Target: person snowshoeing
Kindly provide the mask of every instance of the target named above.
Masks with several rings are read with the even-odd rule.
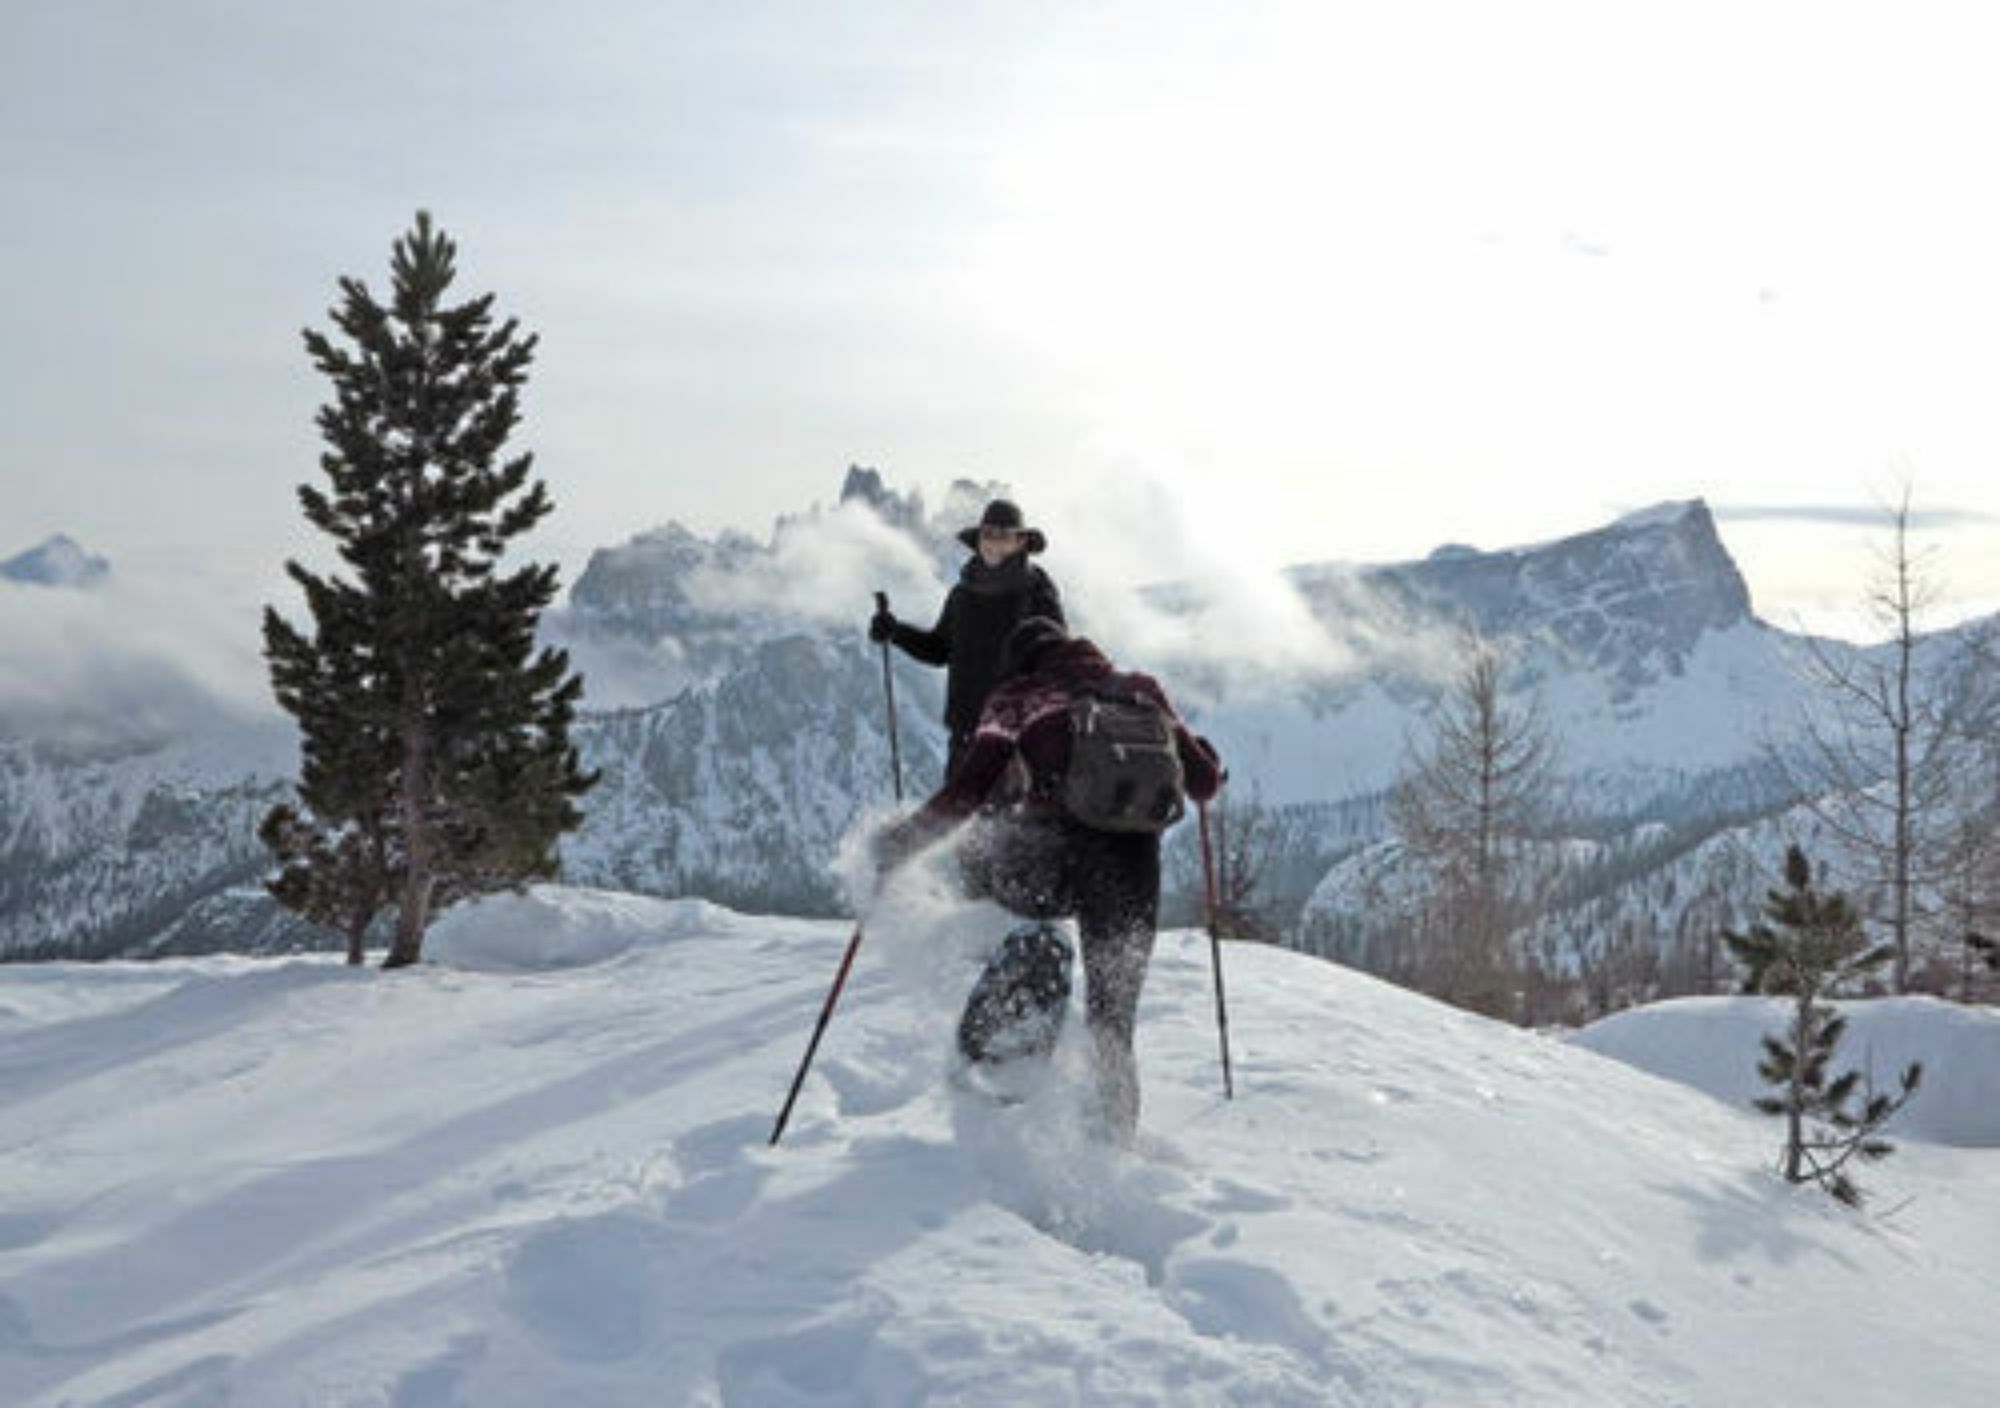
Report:
[[[1091,640],[1069,637],[1061,622],[1032,616],[1013,628],[1003,648],[1004,679],[988,699],[967,747],[943,787],[910,816],[884,829],[876,841],[876,857],[884,876],[976,815],[959,855],[967,889],[1035,922],[1012,932],[975,988],[959,1031],[961,1053],[971,1063],[1052,1049],[1059,1005],[1025,1042],[1007,1043],[1003,1028],[1068,995],[1067,947],[1047,921],[1072,915],[1078,921],[1094,1060],[1093,1120],[1101,1135],[1128,1144],[1136,1130],[1141,1096],[1133,1044],[1137,1006],[1155,939],[1160,883],[1160,835],[1180,814],[1183,795],[1202,803],[1215,795],[1225,775],[1214,747],[1185,727],[1158,682],[1144,673],[1119,671]],[[1030,777],[1025,797],[1001,811],[981,811],[1018,755]]]
[[[950,590],[935,624],[928,631],[900,621],[882,605],[868,624],[871,642],[890,642],[919,662],[947,668],[945,720],[949,736],[946,771],[949,777],[969,745],[985,701],[1000,677],[1000,654],[1009,632],[1024,618],[1036,616],[1065,621],[1058,587],[1042,568],[1028,559],[1046,550],[1047,539],[1039,529],[1026,526],[1021,509],[1010,500],[996,499],[986,505],[979,523],[963,529],[957,536],[975,554],[962,567],[959,581]]]

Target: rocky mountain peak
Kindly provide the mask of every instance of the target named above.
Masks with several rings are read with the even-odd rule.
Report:
[[[921,491],[895,492],[873,468],[853,464],[846,472],[836,504],[830,509],[818,501],[801,513],[780,517],[766,541],[732,528],[711,541],[675,522],[641,533],[621,545],[595,551],[569,593],[569,604],[587,626],[653,641],[672,638],[684,644],[711,635],[725,635],[744,626],[742,607],[721,605],[733,594],[715,589],[734,575],[781,574],[786,540],[857,503],[906,536],[937,561],[937,575],[949,581],[966,555],[955,534],[977,517],[986,500],[1007,494],[1006,485],[954,480],[935,512],[928,509]]]
[[[1752,619],[1749,591],[1740,571],[1722,543],[1708,505],[1699,499],[1660,505],[1626,515],[1601,528],[1525,552],[1519,582],[1524,617],[1577,654],[1634,682],[1662,662],[1672,671],[1705,631],[1728,629]]]
[[[857,501],[871,508],[883,521],[920,534],[924,526],[924,506],[921,493],[914,490],[906,494],[899,494],[889,488],[878,471],[870,467],[850,465],[839,492],[838,503],[842,505]]]
[[[31,585],[78,589],[92,587],[110,574],[110,563],[105,559],[90,553],[65,534],[58,533],[33,548],[0,562],[0,578]]]
[[[1387,614],[1403,629],[1469,628],[1490,639],[1509,643],[1528,669],[1588,668],[1607,673],[1629,687],[1676,671],[1703,632],[1728,629],[1751,619],[1748,588],[1720,539],[1707,504],[1698,499],[1651,506],[1590,531],[1535,545],[1486,551],[1459,544],[1445,545],[1419,561],[1353,569],[1325,567],[1293,569],[1291,580],[1331,625],[1360,611],[1375,619]]]

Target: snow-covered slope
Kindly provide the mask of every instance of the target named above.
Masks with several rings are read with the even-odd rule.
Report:
[[[1892,1216],[1859,1217],[1772,1178],[1769,1122],[1574,1046],[1479,1021],[1337,968],[1274,949],[1228,950],[1238,1099],[1220,1099],[1206,942],[1164,934],[1141,1016],[1146,1108],[1139,1151],[1113,1154],[1072,1134],[1077,1032],[1066,1035],[1055,1084],[1017,1111],[957,1105],[938,1078],[956,1002],[993,915],[908,909],[870,934],[783,1146],[765,1140],[848,931],[837,923],[751,919],[699,904],[547,890],[455,912],[433,942],[455,962],[388,976],[309,958],[0,968],[0,1400],[27,1408],[69,1404],[533,1405],[1224,1404],[1971,1405],[1988,1403],[2000,1358],[1989,1324],[2000,1245],[2000,1152],[1909,1143],[1870,1179]]]

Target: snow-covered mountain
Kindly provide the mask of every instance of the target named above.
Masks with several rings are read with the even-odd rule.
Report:
[[[1753,617],[1741,575],[1720,542],[1709,510],[1698,500],[1651,509],[1596,530],[1532,548],[1486,553],[1450,547],[1418,563],[1351,569],[1298,569],[1289,574],[1317,621],[1353,662],[1328,678],[1285,681],[1250,701],[1221,686],[1230,739],[1274,802],[1311,801],[1381,789],[1392,783],[1421,712],[1466,663],[1465,632],[1475,632],[1496,646],[1504,661],[1503,688],[1516,697],[1532,692],[1562,746],[1566,773],[1603,794],[1586,805],[1624,804],[1643,812],[1657,811],[1661,795],[1687,790],[1701,774],[1754,762],[1765,739],[1795,711],[1802,690],[1789,656],[1794,640]],[[1176,604],[1199,612],[1198,595]]]
[[[1392,627],[1434,633],[1440,624],[1463,625],[1494,641],[1519,642],[1528,651],[1515,664],[1531,684],[1538,676],[1593,672],[1611,681],[1613,700],[1629,700],[1639,688],[1683,673],[1706,635],[1731,631],[1752,621],[1748,591],[1703,502],[1695,500],[1660,505],[1619,519],[1602,528],[1533,547],[1484,553],[1465,546],[1442,546],[1423,561],[1343,572],[1322,568],[1295,569],[1288,575],[1324,619],[1332,621],[1360,606],[1380,619],[1385,606]]]
[[[893,772],[879,656],[825,636],[793,634],[751,645],[729,673],[689,689],[667,705],[587,718],[576,734],[588,765],[602,770],[603,780],[588,799],[586,827],[564,846],[565,875],[583,883],[668,895],[697,894],[730,904],[789,912],[837,914],[843,903],[827,861],[859,813],[893,803]],[[941,774],[944,744],[936,692],[918,687],[907,692],[896,744],[912,791]]]
[[[286,796],[297,758],[290,730],[267,724],[157,744],[79,748],[45,742],[0,740],[0,957],[86,957],[297,946],[303,937],[275,915],[259,884],[269,858],[254,834],[264,812]]]
[[[766,1140],[848,931],[836,922],[748,918],[697,902],[544,889],[452,912],[432,940],[436,963],[388,975],[319,958],[0,967],[0,1400],[19,1408],[90,1404],[710,1408],[714,1405],[1235,1405],[1239,1408],[1524,1404],[1975,1408],[1990,1402],[2000,1356],[1990,1325],[2000,1241],[2000,1153],[1954,1113],[1994,1109],[1995,1014],[1890,1003],[1892,1029],[1927,1060],[1926,1102],[1956,1073],[1967,1101],[1912,1107],[1895,1156],[1864,1174],[1873,1213],[1857,1215],[1774,1176],[1775,1122],[1574,1044],[1476,1019],[1344,969],[1260,946],[1226,946],[1236,1098],[1221,1095],[1207,941],[1188,931],[1163,933],[1138,1021],[1145,1104],[1137,1151],[1113,1152],[1078,1135],[1081,1026],[1066,1029],[1050,1083],[1013,1111],[955,1099],[941,1075],[960,996],[1001,919],[977,907],[872,927],[782,1145]],[[1728,1035],[1706,1020],[1664,1034],[1670,1048],[1717,1053]],[[1737,1023],[1738,1065],[1754,1063],[1754,1027]],[[1640,1044],[1615,1031],[1601,1045],[1632,1055]]]
[[[57,534],[32,548],[0,561],[0,579],[30,585],[77,589],[91,587],[108,576],[111,570],[108,560],[90,553],[65,534]]]
[[[618,702],[650,702],[738,669],[761,644],[808,629],[851,627],[875,590],[886,589],[897,604],[941,599],[939,583],[953,578],[965,555],[953,537],[1002,486],[958,481],[933,512],[918,493],[896,494],[873,469],[849,468],[836,504],[781,518],[765,542],[734,529],[709,540],[674,522],[593,554],[550,624],[579,659],[622,677],[607,686]],[[606,702],[606,680],[592,685],[592,700]]]
[[[1762,885],[1722,895],[1727,866],[1660,879],[1718,840],[1780,813],[1792,800],[1765,764],[1766,748],[1795,731],[1807,692],[1795,665],[1801,639],[1759,621],[1705,505],[1693,500],[1660,506],[1559,541],[1491,553],[1453,546],[1412,564],[1297,568],[1276,584],[1194,580],[1134,589],[1065,587],[1073,621],[1127,662],[1157,672],[1231,762],[1234,795],[1268,807],[1277,850],[1271,872],[1282,917],[1333,915],[1358,892],[1339,879],[1386,836],[1382,799],[1430,705],[1464,663],[1464,631],[1476,628],[1504,652],[1508,688],[1536,699],[1560,743],[1571,829],[1582,846],[1565,900],[1566,943],[1587,944],[1599,917],[1643,913],[1661,939],[1754,903]],[[934,608],[963,555],[952,536],[1000,486],[959,483],[935,509],[855,468],[836,502],[781,521],[764,543],[737,532],[712,541],[674,525],[597,553],[550,624],[591,680],[579,744],[604,779],[565,855],[569,879],[664,895],[697,894],[764,909],[825,914],[841,907],[826,867],[856,818],[893,800],[881,656],[861,635],[871,591],[882,586],[913,617]],[[81,759],[19,739],[0,743],[0,954],[195,951],[226,945],[292,946],[310,937],[278,921],[253,888],[259,861],[252,825],[290,765],[281,752],[244,750],[232,773],[165,785],[172,747]],[[938,780],[940,675],[897,656],[894,669],[904,780],[915,795]],[[1965,653],[1987,624],[1940,634],[1925,648],[1939,660]],[[1181,835],[1170,871],[1185,892],[1197,874]],[[1064,579],[1059,534],[1049,569]]]

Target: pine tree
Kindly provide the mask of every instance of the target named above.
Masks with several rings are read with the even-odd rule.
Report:
[[[568,734],[582,686],[563,651],[535,646],[538,619],[557,591],[557,569],[533,564],[503,574],[496,570],[507,543],[529,531],[553,506],[526,453],[501,461],[537,340],[509,320],[495,328],[490,294],[457,305],[444,302],[455,275],[455,246],[419,211],[414,228],[393,246],[393,300],[384,308],[359,279],[341,279],[342,305],[329,313],[344,343],[309,328],[304,345],[335,393],[318,417],[328,489],[302,484],[298,495],[307,520],[334,540],[351,576],[324,576],[288,561],[287,572],[304,592],[313,627],[301,632],[269,608],[263,624],[275,695],[301,726],[299,805],[270,814],[262,832],[281,865],[271,891],[305,917],[343,929],[356,962],[364,933],[385,908],[397,919],[385,967],[416,963],[430,918],[459,899],[555,874],[557,841],[582,821],[576,802],[597,779],[583,772]]]
[[[1828,1073],[1847,1022],[1820,998],[1871,974],[1894,956],[1894,944],[1868,945],[1857,912],[1843,894],[1821,894],[1813,885],[1810,863],[1800,848],[1791,846],[1784,862],[1787,889],[1769,891],[1765,907],[1767,918],[1744,933],[1724,932],[1729,951],[1747,970],[1746,990],[1788,995],[1794,999],[1791,1020],[1782,1033],[1763,1037],[1759,1075],[1778,1092],[1755,1100],[1756,1109],[1787,1121],[1780,1166],[1789,1183],[1816,1182],[1844,1204],[1859,1205],[1862,1193],[1845,1169],[1852,1159],[1880,1160],[1894,1149],[1876,1133],[1917,1091],[1922,1065],[1913,1062],[1903,1073],[1897,1094],[1876,1093],[1861,1071],[1850,1069],[1829,1081]]]

